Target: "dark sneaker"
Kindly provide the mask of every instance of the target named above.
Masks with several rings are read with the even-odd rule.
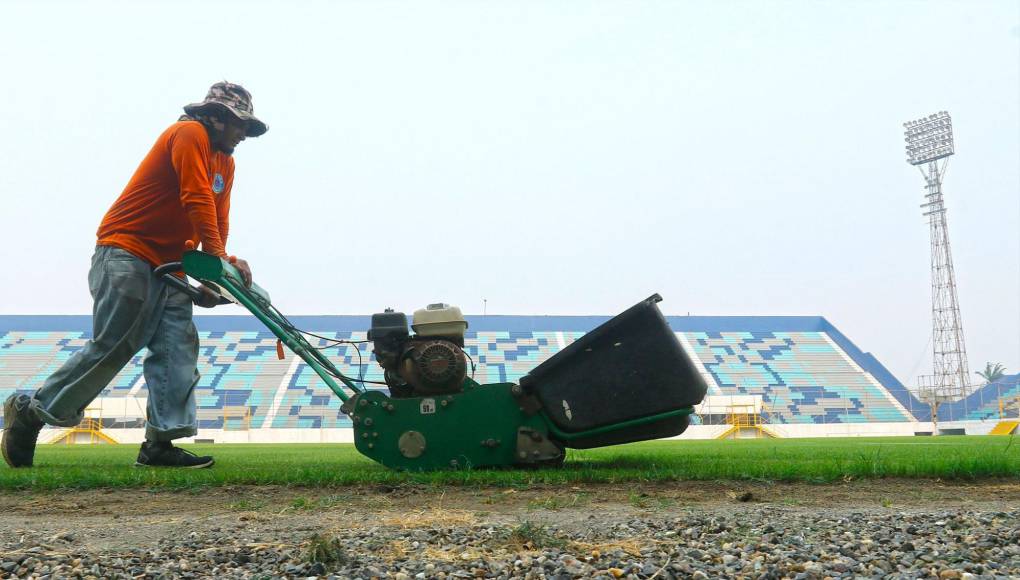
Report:
[[[146,440],[141,447],[135,466],[168,467],[175,467],[196,469],[210,467],[215,463],[212,456],[198,456],[191,452],[174,446],[169,442],[151,442]]]
[[[15,393],[8,397],[4,404],[4,427],[2,439],[0,443],[3,457],[7,464],[14,468],[32,466],[37,439],[44,423],[32,414],[29,408],[31,399],[28,395]]]

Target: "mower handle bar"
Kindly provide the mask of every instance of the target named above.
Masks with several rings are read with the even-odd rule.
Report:
[[[184,278],[173,275],[173,273],[183,271],[182,262],[170,262],[159,266],[154,269],[154,275],[165,283],[185,293],[196,303],[203,298],[203,292],[198,288],[189,284]],[[210,288],[208,284],[205,286],[218,295],[217,305],[230,304],[231,301],[218,292],[218,288],[214,286]]]

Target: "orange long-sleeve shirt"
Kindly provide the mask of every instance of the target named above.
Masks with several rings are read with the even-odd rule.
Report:
[[[105,215],[97,232],[98,244],[119,247],[145,260],[154,266],[181,259],[186,240],[201,244],[205,252],[226,257],[225,247],[229,226],[230,196],[234,172],[234,161],[231,156],[212,149],[206,129],[196,121],[181,121],[173,124],[163,133],[141,163],[122,193]]]

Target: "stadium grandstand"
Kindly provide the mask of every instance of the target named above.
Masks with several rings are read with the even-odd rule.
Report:
[[[964,400],[941,402],[937,407],[937,422],[932,422],[932,405],[917,398],[872,355],[863,351],[823,317],[667,316],[667,320],[683,346],[699,366],[710,390],[685,438],[713,438],[744,431],[778,437],[929,434],[938,431],[984,435],[1020,413],[1020,375],[1009,376],[979,388]],[[252,316],[195,316],[201,339],[197,401],[201,440],[220,442],[288,442],[351,441],[351,423],[340,410],[340,402],[302,360],[288,351],[278,359],[277,339]],[[480,383],[516,382],[527,372],[609,318],[598,316],[469,316],[465,347],[474,364],[473,378]],[[0,316],[0,398],[16,392],[31,393],[91,336],[90,316]],[[136,356],[85,413],[113,439],[127,443],[142,440],[147,394],[142,363],[144,352]],[[311,339],[347,375],[378,381],[384,378],[371,353],[371,344],[332,345],[324,339]],[[291,316],[295,326],[327,338],[365,341],[369,316]],[[61,430],[47,428],[40,441],[60,439]]]

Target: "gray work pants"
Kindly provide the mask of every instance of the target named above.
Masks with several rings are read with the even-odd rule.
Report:
[[[186,294],[168,286],[154,276],[150,265],[126,251],[110,246],[97,246],[88,279],[93,301],[93,337],[60,368],[49,377],[33,397],[31,408],[43,422],[57,426],[74,426],[82,420],[84,409],[100,394],[123,367],[145,346],[149,349],[142,364],[148,391],[146,438],[152,441],[166,441],[196,435],[197,427],[194,389],[200,376],[197,370],[198,335],[192,320],[192,302]]]

